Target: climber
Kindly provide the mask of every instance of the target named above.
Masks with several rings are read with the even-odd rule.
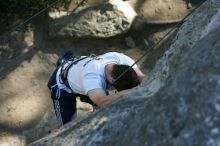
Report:
[[[134,87],[138,86],[142,81],[145,76],[139,68],[135,65],[131,68],[130,66],[135,63],[131,58],[121,53],[114,52],[110,52],[99,56],[84,56],[77,58],[70,52],[66,52],[63,56],[59,58],[57,63],[57,67],[50,79],[48,83],[48,88],[50,89],[56,115],[61,125],[62,125],[76,118],[76,97],[80,97],[80,100],[88,103],[99,108],[104,107],[110,103],[111,103],[119,98],[128,94],[132,91]],[[112,86],[118,91],[113,94],[109,94],[107,91],[109,86]],[[127,68],[128,71],[118,79],[117,79]]]

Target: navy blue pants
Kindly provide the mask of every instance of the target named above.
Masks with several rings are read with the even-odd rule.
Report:
[[[50,89],[51,93],[51,97],[53,101],[53,104],[56,116],[61,125],[62,125],[70,121],[75,119],[77,117],[76,104],[76,97],[80,97],[80,101],[85,102],[95,106],[95,105],[88,96],[75,93],[73,93],[71,89],[66,86],[61,80],[59,76],[60,73],[59,68],[61,67],[58,67],[53,73],[48,83],[48,88]]]
[[[48,83],[48,88],[50,89],[51,93],[51,97],[53,101],[54,108],[56,116],[58,120],[61,124],[62,125],[72,120],[74,120],[75,117],[76,119],[76,98],[77,96],[75,94],[67,92],[65,89],[60,89],[59,87],[59,83],[57,83],[56,76],[58,69],[56,69],[50,79]]]

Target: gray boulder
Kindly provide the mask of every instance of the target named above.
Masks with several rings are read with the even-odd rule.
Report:
[[[49,35],[53,37],[63,36],[68,37],[87,37],[106,38],[115,36],[126,32],[130,29],[131,25],[132,22],[136,15],[136,13],[130,5],[126,2],[119,0],[110,0],[110,1],[99,5],[88,7],[90,6],[80,6],[77,11],[75,11],[69,14],[65,13],[59,13],[60,18],[56,19],[57,15],[52,13],[50,13],[51,18],[53,18],[53,22],[52,20],[49,29]]]
[[[175,23],[181,21],[195,6],[195,5],[199,3],[199,1],[195,2],[197,3],[192,3],[192,0],[188,0],[188,2],[187,2],[184,0],[144,0],[146,1],[140,0],[129,0],[131,4],[134,7],[138,14],[139,21],[152,24],[160,24]]]

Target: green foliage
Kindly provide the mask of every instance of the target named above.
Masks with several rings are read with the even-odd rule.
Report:
[[[29,13],[27,14],[32,14],[37,12],[42,9],[46,7],[53,2],[57,0],[0,0],[0,11],[4,13],[12,13],[25,14]]]

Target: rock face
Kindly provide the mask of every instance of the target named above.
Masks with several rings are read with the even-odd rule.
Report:
[[[133,4],[135,9],[136,10],[138,14],[138,18],[140,18],[140,20],[147,23],[156,24],[173,23],[181,21],[182,19],[183,18],[193,9],[194,5],[193,6],[191,0],[187,3],[183,0],[144,0],[146,1],[137,0],[137,2]],[[131,2],[129,3],[132,3],[132,0],[130,0]]]
[[[60,131],[33,143],[29,146],[64,145],[90,146],[113,145],[124,145],[128,146],[141,145],[151,146],[158,145],[181,146],[207,146],[220,145],[219,137],[220,135],[220,53],[220,40],[219,18],[219,12],[220,4],[218,0],[209,0],[203,5],[192,15],[191,15],[181,27],[168,51],[164,55],[157,63],[148,80],[137,91],[102,110],[90,115],[88,118],[76,124],[70,123],[64,126]]]
[[[55,37],[55,36],[76,37],[87,37],[106,38],[122,34],[128,31],[136,15],[136,13],[132,7],[126,2],[124,2],[120,0],[110,0],[110,1],[103,4],[97,5],[99,6],[90,7],[82,8],[84,7],[79,7],[79,11],[74,12],[64,17],[65,18],[62,17],[58,19],[55,19],[51,22],[53,22],[50,27],[50,33],[49,31],[50,36]]]

